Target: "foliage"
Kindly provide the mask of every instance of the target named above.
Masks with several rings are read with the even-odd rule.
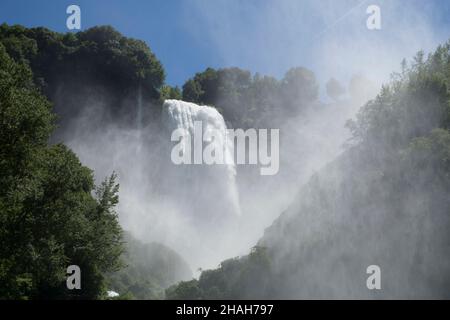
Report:
[[[186,262],[175,252],[163,245],[156,243],[143,243],[133,238],[130,233],[126,232],[124,237],[125,245],[125,250],[122,255],[122,260],[126,263],[125,267],[118,271],[106,274],[108,288],[116,292],[121,293],[119,299],[160,299],[164,298],[164,289],[178,281],[191,278],[192,274]]]
[[[69,298],[100,298],[103,294],[103,273],[118,267],[121,250],[121,231],[114,208],[118,201],[117,197],[118,187],[115,183],[114,175],[97,189],[97,199],[90,194],[94,189],[92,172],[81,164],[73,152],[63,145],[47,146],[47,141],[53,129],[54,118],[49,104],[33,85],[31,72],[25,64],[17,64],[7,54],[4,46],[0,45],[0,234],[0,298],[14,299]],[[67,266],[72,264],[80,266],[82,273],[82,289],[76,292],[67,290],[65,283]]]
[[[264,293],[268,291],[268,284],[266,280],[271,274],[271,263],[266,248],[259,246],[254,247],[249,255],[241,258],[234,258],[223,261],[217,270],[207,270],[202,272],[199,280],[195,280],[185,281],[171,287],[166,290],[166,299],[185,299],[254,299],[259,297]]]
[[[162,65],[143,41],[133,39],[125,37],[109,26],[98,26],[76,33],[69,33],[63,34],[51,31],[45,28],[25,28],[21,26],[9,26],[3,23],[0,27],[0,41],[5,47],[7,52],[15,61],[27,63],[33,71],[35,83],[39,85],[43,92],[55,105],[55,111],[58,115],[60,123],[63,127],[88,105],[92,105],[91,97],[102,94],[109,99],[106,104],[110,112],[115,119],[121,119],[134,114],[134,107],[137,103],[129,103],[129,99],[136,99],[140,87],[145,101],[157,101],[160,96],[160,89],[164,82],[165,74]]]
[[[178,86],[174,87],[172,87],[168,85],[163,85],[160,90],[160,98],[161,102],[162,102],[167,99],[172,99],[181,100],[182,98],[182,94],[180,89]]]
[[[314,74],[309,70],[302,68],[294,68],[289,70],[281,81],[272,77],[256,74],[252,76],[250,72],[236,68],[228,68],[216,70],[208,67],[204,72],[198,73],[191,79],[187,80],[183,87],[183,100],[194,102],[200,104],[212,105],[222,112],[230,127],[243,128],[267,128],[279,126],[281,122],[291,116],[297,115],[317,104],[318,90]]]
[[[353,139],[367,145],[379,145],[386,149],[394,150],[403,147],[413,139],[429,134],[432,129],[437,128],[450,129],[450,105],[449,100],[450,58],[449,51],[450,45],[447,44],[438,48],[434,53],[430,55],[427,61],[423,61],[423,53],[419,52],[410,68],[403,70],[402,74],[394,74],[393,80],[390,85],[384,86],[380,94],[360,111],[355,121],[350,121],[348,125],[353,135]]]
[[[194,299],[217,298],[235,299],[250,298],[342,298],[381,297],[367,290],[355,274],[375,261],[382,266],[389,266],[389,274],[385,274],[383,297],[400,298],[421,298],[425,297],[448,298],[449,274],[450,217],[448,213],[450,186],[450,41],[427,57],[420,51],[410,66],[402,62],[402,72],[393,76],[391,83],[383,87],[378,96],[363,106],[355,120],[347,122],[352,134],[351,144],[341,156],[312,177],[301,190],[293,205],[268,228],[258,244],[267,247],[267,255],[250,263],[248,257],[224,261],[218,269],[204,271],[198,280],[182,283],[167,290],[167,297],[174,299],[190,298]],[[355,94],[357,84],[364,81],[355,81],[350,86],[351,94]],[[402,283],[400,288],[389,282]]]

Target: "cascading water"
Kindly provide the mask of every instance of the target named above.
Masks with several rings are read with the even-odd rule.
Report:
[[[174,165],[171,160],[171,150],[175,143],[171,141],[171,132],[178,128],[183,128],[193,135],[193,121],[201,121],[204,132],[215,131],[219,139],[203,144],[213,143],[218,148],[223,148],[226,158],[232,159],[231,148],[226,143],[226,126],[223,118],[215,108],[174,100],[168,100],[164,103],[160,126],[155,122],[150,125],[143,120],[148,106],[141,96],[142,92],[138,90],[133,106],[136,111],[135,123],[129,129],[111,123],[100,127],[101,114],[91,112],[84,117],[80,117],[80,125],[75,127],[84,128],[71,133],[71,140],[66,141],[77,153],[85,164],[95,169],[97,182],[114,171],[119,175],[120,189],[120,200],[118,210],[122,226],[144,242],[156,241],[165,244],[183,256],[195,272],[198,267],[205,268],[215,267],[224,259],[241,253],[235,248],[248,245],[237,246],[240,219],[240,208],[237,188],[235,179],[236,169],[232,160],[222,165]],[[107,108],[99,105],[98,110]],[[90,129],[85,129],[88,123]]]
[[[206,223],[226,220],[231,217],[235,217],[240,215],[239,201],[235,178],[236,173],[231,142],[227,138],[227,127],[221,114],[214,108],[206,106],[201,106],[191,103],[178,100],[166,100],[163,106],[163,120],[165,128],[168,129],[167,139],[170,139],[170,133],[177,129],[183,129],[185,133],[191,136],[191,144],[194,140],[194,122],[199,121],[202,126],[202,132],[205,136],[214,131],[214,138],[203,142],[203,148],[210,143],[215,150],[221,149],[226,163],[209,165],[205,164],[181,164],[171,171],[177,171],[176,180],[179,187],[178,196],[182,196],[177,200],[187,209],[191,208],[194,220],[197,217],[203,219]],[[193,144],[189,150],[194,150]],[[170,154],[167,160],[170,161]]]
[[[235,179],[236,171],[232,151],[232,146],[228,143],[226,125],[222,116],[215,108],[177,100],[166,100],[163,106],[161,144],[165,146],[160,151],[160,161],[163,165],[159,169],[158,188],[159,202],[166,209],[160,213],[162,218],[170,212],[173,218],[167,220],[177,224],[170,226],[171,236],[167,243],[180,252],[184,253],[194,270],[199,267],[215,267],[221,261],[228,256],[236,254],[233,240],[237,235],[240,212],[238,193]],[[214,131],[214,139],[203,142],[203,148],[212,143],[215,149],[222,149],[227,163],[210,165],[204,164],[184,164],[176,165],[171,160],[171,150],[177,143],[171,141],[171,135],[174,130],[181,129],[192,137],[190,142],[194,142],[194,123],[197,121],[201,122],[202,132],[206,133]]]

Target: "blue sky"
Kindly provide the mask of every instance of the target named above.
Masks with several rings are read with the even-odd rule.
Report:
[[[186,79],[208,67],[221,67],[236,66],[256,72],[281,77],[292,66],[304,66],[313,70],[321,83],[333,76],[345,82],[352,74],[363,73],[376,80],[385,81],[388,73],[397,66],[403,57],[410,58],[418,49],[433,50],[436,45],[450,39],[450,1],[435,0],[275,0],[128,0],[64,1],[46,0],[0,0],[0,22],[24,25],[28,27],[44,26],[56,31],[66,32],[66,7],[72,3],[81,6],[82,30],[95,25],[111,25],[123,34],[144,40],[151,48],[164,65],[168,83],[172,85],[182,85]],[[382,29],[377,31],[368,31],[365,25],[368,16],[365,11],[371,3],[381,7]]]

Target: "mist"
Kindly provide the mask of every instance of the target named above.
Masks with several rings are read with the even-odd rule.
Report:
[[[265,2],[258,14],[252,13],[254,3],[242,2],[239,7],[227,1],[199,1],[184,9],[186,28],[196,37],[212,46],[221,60],[221,67],[238,67],[280,79],[289,68],[303,65],[315,73],[319,87],[319,98],[300,114],[291,116],[280,105],[277,126],[280,130],[280,172],[274,176],[259,176],[259,166],[237,165],[232,183],[224,181],[225,175],[207,166],[175,166],[170,159],[172,125],[168,126],[164,108],[157,118],[150,121],[146,110],[157,107],[142,99],[140,91],[123,103],[130,110],[136,110],[136,119],[126,123],[111,119],[108,114],[108,100],[102,92],[92,93],[87,104],[79,108],[83,111],[58,136],[80,156],[82,163],[94,169],[97,182],[114,171],[118,173],[120,185],[120,204],[118,210],[122,226],[143,242],[159,242],[172,248],[186,260],[197,277],[199,269],[216,268],[224,259],[245,255],[264,236],[264,232],[284,211],[293,212],[292,205],[298,201],[299,190],[319,172],[343,153],[351,133],[345,125],[348,119],[354,118],[361,106],[375,97],[384,83],[388,82],[392,73],[399,70],[402,59],[411,57],[419,50],[431,51],[445,36],[435,32],[430,25],[429,17],[420,12],[417,6],[404,4],[397,1],[381,1],[382,30],[370,31],[365,27],[367,1],[303,1]],[[320,281],[320,268],[329,262],[311,262],[311,283],[303,284],[309,289],[298,292],[296,287],[303,283],[293,282],[283,296],[308,297],[340,297],[338,293],[314,291],[314,281]],[[314,239],[327,233],[329,216],[314,215],[302,221],[303,243],[314,243]],[[326,94],[326,82],[334,76],[345,88],[345,92],[339,99],[333,100]],[[281,261],[289,254],[289,244],[277,244],[277,255]],[[229,207],[226,193],[234,192],[234,187],[239,196],[233,201],[238,209]],[[355,218],[336,211],[337,223],[346,226],[347,220]],[[195,19],[200,19],[212,28],[198,30]],[[335,185],[340,181],[332,174],[324,184]],[[386,224],[382,215],[377,223]]]
[[[301,185],[307,181],[311,175],[342,152],[342,147],[349,135],[344,123],[353,115],[357,107],[353,100],[324,104],[300,116],[292,118],[279,114],[284,119],[280,128],[280,171],[274,176],[260,176],[260,165],[237,165],[233,183],[239,195],[236,199],[238,210],[227,207],[226,197],[228,184],[224,175],[215,176],[214,165],[176,165],[171,162],[170,154],[173,144],[170,139],[173,128],[161,115],[156,122],[147,123],[141,118],[126,124],[111,120],[108,114],[108,104],[99,103],[103,98],[93,94],[88,103],[78,117],[70,122],[69,130],[63,130],[64,142],[75,151],[83,163],[94,170],[97,183],[113,172],[118,174],[120,185],[120,202],[118,210],[122,226],[141,241],[163,243],[176,251],[187,261],[193,270],[213,268],[226,258],[243,255],[255,244],[275,218],[289,206]],[[126,102],[128,108],[139,110],[139,96],[133,101]],[[242,214],[236,215],[236,210]]]

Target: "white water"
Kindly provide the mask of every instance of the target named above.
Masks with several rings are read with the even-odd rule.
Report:
[[[148,151],[154,155],[158,152],[159,162],[159,167],[149,169],[154,173],[146,176],[153,187],[146,197],[147,217],[140,215],[139,226],[142,237],[157,236],[158,240],[168,245],[180,253],[190,264],[194,272],[198,267],[207,268],[216,267],[219,262],[226,258],[237,254],[235,243],[237,236],[240,211],[238,192],[235,179],[236,171],[234,163],[230,161],[223,165],[189,164],[174,165],[171,160],[171,149],[179,142],[171,142],[171,135],[174,130],[181,128],[193,138],[195,121],[201,121],[203,132],[215,131],[214,136],[220,138],[204,143],[204,148],[207,143],[217,144],[213,148],[220,148],[231,157],[232,150],[230,146],[226,144],[226,125],[221,114],[214,108],[176,100],[166,100],[163,106],[162,117],[162,127],[160,147],[157,151],[152,148]],[[139,207],[144,205],[141,197]],[[133,228],[137,229],[135,221]]]
[[[235,164],[227,160],[225,165],[176,165],[171,162],[171,151],[176,142],[171,142],[171,132],[180,127],[193,135],[194,121],[201,121],[203,132],[214,131],[218,141],[210,141],[226,152],[231,154],[231,147],[225,144],[226,125],[221,114],[215,108],[174,100],[167,100],[164,104],[159,124],[145,120],[146,111],[154,107],[144,101],[140,91],[130,108],[136,108],[137,116],[132,128],[108,122],[99,126],[105,120],[101,110],[107,110],[109,106],[101,104],[102,99],[93,96],[91,105],[73,124],[67,144],[77,153],[84,164],[94,169],[97,184],[113,171],[118,174],[120,186],[118,211],[121,225],[139,239],[145,242],[157,241],[177,251],[190,265],[194,272],[199,268],[212,268],[225,259],[247,253],[263,234],[264,228],[268,227],[290,202],[299,185],[306,181],[310,174],[335,155],[345,138],[342,133],[347,115],[341,107],[338,117],[333,108],[321,108],[314,117],[307,117],[308,123],[301,119],[291,119],[283,128],[285,143],[280,153],[281,157],[280,173],[274,176],[260,176],[258,168],[240,165],[237,176]],[[323,132],[328,132],[328,136],[323,136]]]
[[[216,206],[219,205],[227,209],[221,214],[227,215],[240,215],[240,211],[238,195],[235,178],[236,173],[231,142],[226,138],[227,132],[227,127],[221,114],[214,108],[207,106],[201,106],[191,103],[178,100],[166,100],[163,106],[163,120],[165,128],[168,129],[167,135],[168,139],[175,129],[184,129],[185,133],[191,136],[190,142],[193,144],[194,138],[194,122],[202,122],[202,131],[207,137],[208,133],[214,132],[215,139],[203,142],[203,148],[208,144],[213,144],[215,150],[223,150],[226,165],[209,165],[181,164],[181,170],[186,176],[177,176],[177,187],[181,187],[184,198],[178,200],[191,202],[198,197],[205,198],[205,207],[213,201]],[[210,212],[209,217],[214,219],[215,213]],[[192,145],[190,150],[195,150]]]

